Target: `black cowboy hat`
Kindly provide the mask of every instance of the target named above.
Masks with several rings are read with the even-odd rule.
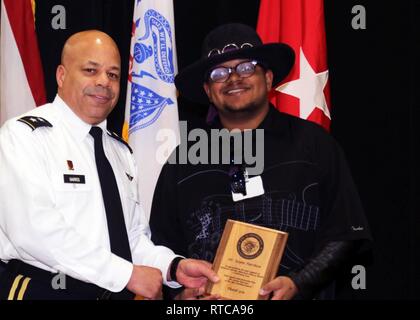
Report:
[[[254,29],[246,25],[234,23],[219,26],[208,34],[203,42],[202,49],[201,59],[182,70],[175,78],[175,85],[182,95],[188,99],[199,103],[208,104],[209,100],[203,88],[203,83],[208,80],[205,77],[210,68],[223,62],[235,59],[254,59],[272,71],[274,76],[273,81],[273,87],[281,81],[287,76],[293,66],[295,57],[293,49],[287,45],[282,43],[277,43],[263,44],[260,38]]]

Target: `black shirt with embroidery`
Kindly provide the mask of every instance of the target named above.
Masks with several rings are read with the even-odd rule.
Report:
[[[229,164],[165,164],[162,170],[156,186],[151,213],[150,223],[153,243],[167,246],[177,253],[188,257],[213,261],[227,219],[238,220],[288,232],[289,236],[278,274],[286,274],[301,267],[329,241],[371,239],[368,224],[355,186],[342,150],[333,137],[316,124],[279,112],[271,106],[270,111],[259,127],[264,130],[264,169],[261,175],[265,192],[260,196],[236,202],[233,201],[230,187]],[[221,128],[220,122],[211,128]],[[181,146],[175,152],[186,151]],[[195,143],[188,142],[188,147]]]

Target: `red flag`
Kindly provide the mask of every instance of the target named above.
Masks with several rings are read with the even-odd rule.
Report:
[[[261,0],[257,30],[264,43],[279,42],[287,43],[294,49],[296,57],[295,64],[289,76],[280,83],[272,93],[271,101],[279,110],[317,123],[329,131],[330,121],[330,100],[328,74],[326,43],[323,0]]]
[[[0,124],[13,116],[16,116],[42,104],[46,103],[46,96],[43,72],[35,29],[33,6],[36,1],[26,0],[2,0],[1,13],[1,87]]]

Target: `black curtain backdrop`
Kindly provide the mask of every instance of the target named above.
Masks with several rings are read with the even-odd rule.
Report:
[[[344,270],[338,284],[337,298],[346,299],[396,299],[420,298],[420,218],[418,202],[418,159],[414,151],[419,145],[419,132],[416,120],[419,114],[418,91],[414,87],[417,62],[420,53],[418,46],[420,35],[416,14],[420,8],[419,0],[408,0],[390,3],[380,1],[352,0],[341,1],[325,0],[325,8],[329,64],[332,99],[332,134],[339,142],[345,151],[363,202],[374,236],[373,257],[359,257],[351,263],[366,265],[366,290],[353,290],[351,286],[351,264]],[[48,99],[52,100],[56,94],[55,70],[60,60],[61,49],[68,36],[78,31],[95,28],[109,33],[116,41],[121,51],[123,72],[122,79],[127,79],[128,61],[134,0],[86,0],[82,1],[60,0],[37,0],[36,25],[45,74]],[[175,0],[176,39],[179,70],[200,57],[201,42],[207,32],[219,24],[230,22],[242,22],[255,27],[258,15],[259,1],[221,0],[196,1],[190,0]],[[126,81],[122,80],[120,101],[110,116],[108,128],[120,133],[124,117]],[[193,121],[202,120],[206,113],[205,109],[187,102],[179,98],[180,119]],[[352,15],[351,10],[354,5],[364,5],[367,13],[367,30],[354,30],[351,26]],[[66,30],[54,30],[51,25],[54,15],[51,10],[58,3],[66,8]]]

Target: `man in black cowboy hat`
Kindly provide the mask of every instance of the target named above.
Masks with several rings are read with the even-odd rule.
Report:
[[[254,140],[243,153],[257,144],[263,144],[264,150],[258,157],[263,157],[264,169],[259,174],[249,174],[247,164],[238,165],[236,159],[230,163],[166,164],[163,168],[155,190],[150,222],[153,240],[187,256],[213,261],[227,219],[239,220],[288,232],[289,238],[276,278],[261,288],[260,294],[264,296],[271,295],[272,299],[309,298],[319,295],[332,282],[343,265],[370,235],[365,215],[342,150],[331,136],[316,124],[278,112],[269,102],[268,95],[272,87],[286,77],[294,62],[294,51],[284,43],[263,44],[253,28],[240,24],[228,24],[219,27],[209,33],[203,43],[202,58],[179,73],[175,80],[176,85],[182,95],[193,101],[210,105],[217,110],[217,115],[206,129],[237,129],[241,132],[264,129],[264,140]],[[185,292],[177,297],[188,297],[191,293]],[[176,151],[178,155],[183,150],[182,144]],[[251,186],[250,180],[261,182]]]

